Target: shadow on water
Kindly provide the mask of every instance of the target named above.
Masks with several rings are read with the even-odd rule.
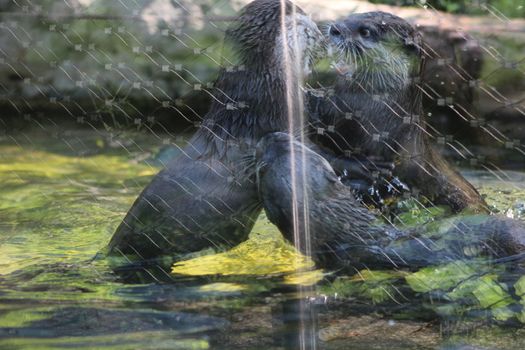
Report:
[[[328,274],[314,269],[311,261],[296,254],[264,217],[260,218],[248,241],[226,252],[199,256],[175,265],[170,283],[125,284],[109,268],[110,260],[93,258],[103,248],[135,197],[158,168],[137,158],[138,153],[156,153],[155,142],[148,140],[120,152],[94,152],[89,155],[68,155],[44,151],[39,145],[48,135],[33,133],[30,138],[15,138],[17,143],[4,139],[0,145],[0,192],[3,199],[0,203],[0,349],[45,349],[68,348],[103,349],[296,349],[302,347],[308,349],[442,349],[525,348],[523,332],[525,280],[517,271],[508,270],[505,265],[494,266],[483,262],[458,262],[412,271],[387,271],[353,270]],[[502,183],[485,173],[473,173],[471,179],[480,186],[490,203],[508,215],[521,218],[525,191],[520,173],[511,174],[515,181]],[[84,132],[57,139],[52,148],[67,148],[67,137],[80,139],[86,144],[96,144],[97,133]],[[420,218],[421,213],[411,210],[406,217]]]

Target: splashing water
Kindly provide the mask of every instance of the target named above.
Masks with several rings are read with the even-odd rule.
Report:
[[[281,0],[281,38],[283,57],[283,70],[285,74],[285,80],[288,123],[289,133],[300,139],[301,143],[305,142],[304,124],[305,124],[303,103],[301,90],[302,78],[302,54],[299,48],[297,26],[297,13],[295,5],[292,5],[292,15],[286,15],[286,0]],[[302,147],[301,152],[301,166],[300,173],[296,172],[296,157],[295,146],[291,137],[290,141],[291,163],[290,167],[291,171],[293,230],[294,242],[295,247],[303,251],[307,256],[311,256],[311,246],[309,226],[309,216],[308,196],[306,184],[306,156]],[[306,296],[313,291],[314,286],[306,286],[298,285],[299,300],[298,315],[300,329],[298,342],[300,349],[316,349],[315,333],[317,333],[307,321],[310,313]]]

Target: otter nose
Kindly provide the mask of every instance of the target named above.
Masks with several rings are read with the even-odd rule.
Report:
[[[332,25],[331,25],[329,30],[329,34],[334,37],[340,37],[342,34],[339,28],[334,24]]]

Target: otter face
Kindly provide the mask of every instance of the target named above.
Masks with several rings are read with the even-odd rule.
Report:
[[[328,35],[330,47],[335,53],[334,64],[336,71],[348,80],[356,82],[374,91],[396,90],[405,87],[410,81],[410,77],[419,70],[420,62],[420,37],[414,28],[406,21],[396,16],[382,12],[372,12],[360,14],[354,14],[341,21],[336,22],[328,27]]]
[[[324,48],[324,38],[317,26],[310,17],[298,12],[286,16],[281,24],[280,33],[277,38],[275,52],[275,60],[282,65],[289,65],[298,73],[306,76],[310,74],[312,66],[321,55]]]
[[[286,154],[290,154],[290,147],[292,142],[294,142],[289,134],[282,132],[275,132],[266,135],[257,143],[255,153],[255,158],[257,166],[258,172],[264,171],[265,166],[272,163],[276,159],[280,156]]]

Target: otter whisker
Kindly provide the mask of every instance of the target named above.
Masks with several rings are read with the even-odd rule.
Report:
[[[255,164],[255,154],[249,154],[242,156],[238,161],[239,164],[245,166],[254,166]]]
[[[257,192],[260,193],[260,174],[262,169],[268,165],[267,163],[263,161],[259,161],[255,166],[255,171],[254,171],[256,187],[257,187]]]

